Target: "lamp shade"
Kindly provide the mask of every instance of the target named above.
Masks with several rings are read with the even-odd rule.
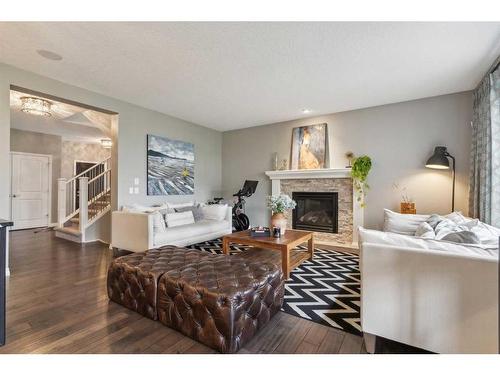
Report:
[[[428,160],[425,165],[427,168],[436,169],[449,169],[450,167],[448,156],[447,148],[443,146],[436,146],[433,154]]]

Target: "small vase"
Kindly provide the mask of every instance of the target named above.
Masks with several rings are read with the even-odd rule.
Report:
[[[416,212],[415,203],[407,202],[401,202],[400,205],[400,212],[403,214],[416,214]]]
[[[272,215],[271,222],[271,226],[274,227],[279,227],[280,229],[281,235],[285,234],[286,230],[287,222],[287,220],[283,213],[276,213]]]

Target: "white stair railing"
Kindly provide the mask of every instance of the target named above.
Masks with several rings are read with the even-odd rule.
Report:
[[[94,221],[97,220],[99,215],[110,206],[111,176],[111,158],[108,158],[86,170],[68,180],[61,178],[58,179],[58,224],[61,228],[67,222],[78,215],[79,228],[81,232]],[[76,207],[77,198],[78,196],[78,207]]]

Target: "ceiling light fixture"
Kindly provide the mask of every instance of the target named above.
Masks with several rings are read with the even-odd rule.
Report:
[[[47,59],[54,61],[58,61],[62,60],[62,56],[54,52],[46,50],[40,49],[35,51],[41,56]]]
[[[312,111],[309,109],[302,109],[302,113],[304,114],[308,114]]]
[[[112,140],[110,139],[101,139],[101,144],[103,148],[110,149],[112,146]]]
[[[50,116],[52,115],[50,111],[51,109],[51,103],[48,101],[40,98],[32,97],[21,97],[21,111],[27,113],[40,116]]]

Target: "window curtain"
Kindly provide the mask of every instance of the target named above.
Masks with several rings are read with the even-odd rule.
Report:
[[[489,224],[500,227],[500,71],[498,67],[492,72],[485,76],[475,91],[473,97],[472,135],[469,203],[469,216],[476,217]]]

